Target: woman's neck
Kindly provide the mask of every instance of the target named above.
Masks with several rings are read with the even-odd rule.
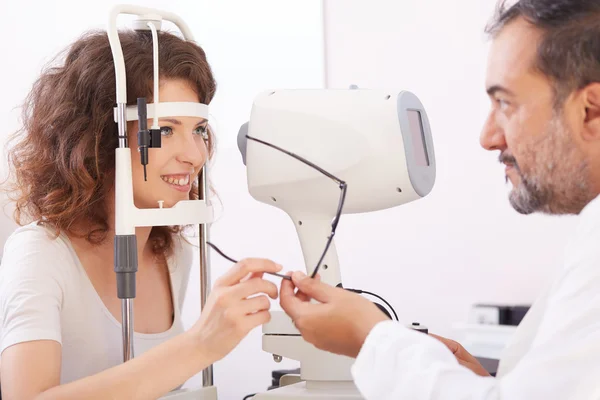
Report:
[[[70,240],[75,245],[77,249],[86,253],[93,253],[98,259],[105,260],[113,260],[114,251],[115,231],[111,228],[110,228],[104,241],[99,244],[92,244],[84,237],[68,234]],[[138,261],[151,259],[154,255],[152,249],[152,244],[150,240],[150,234],[152,227],[141,227],[136,229],[135,233],[137,248],[137,255]],[[142,265],[146,263],[138,262],[138,265]]]

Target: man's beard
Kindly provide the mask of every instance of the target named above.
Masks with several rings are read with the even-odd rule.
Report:
[[[514,171],[519,175],[520,179],[509,195],[509,200],[514,209],[521,214],[530,214],[534,212],[540,212],[550,214],[578,214],[595,196],[590,187],[589,166],[584,156],[574,143],[570,134],[559,116],[555,116],[549,123],[542,139],[524,147],[520,156],[521,160],[527,159],[528,168],[524,172],[513,155],[503,152],[499,158],[500,162],[514,166]]]

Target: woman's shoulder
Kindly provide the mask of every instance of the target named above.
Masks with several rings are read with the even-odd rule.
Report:
[[[25,246],[28,247],[53,247],[60,246],[63,242],[61,235],[52,228],[38,222],[34,222],[27,225],[22,226],[18,228],[10,235],[5,244],[5,251],[21,249]]]
[[[62,236],[50,227],[35,222],[18,228],[10,235],[5,244],[1,264],[1,274],[16,273],[20,275],[32,273],[43,275],[50,272],[55,272],[68,266],[70,257],[68,246]]]

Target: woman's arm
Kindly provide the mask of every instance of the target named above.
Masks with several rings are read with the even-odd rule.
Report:
[[[10,346],[3,351],[1,370],[2,393],[4,400],[99,399],[155,399],[165,394],[211,364],[228,354],[250,330],[270,320],[270,301],[264,294],[277,299],[277,287],[271,282],[262,279],[263,272],[278,272],[282,267],[268,260],[251,259],[241,261],[216,282],[198,322],[188,331],[125,363],[97,374],[60,386],[61,346],[57,341],[43,340],[23,342]]]
[[[203,351],[202,345],[191,333],[186,332],[128,362],[74,382],[59,386],[61,362],[61,346],[58,342],[45,340],[20,343],[7,348],[2,354],[2,393],[4,399],[91,399],[154,399],[171,390],[216,360],[209,359],[209,352]]]

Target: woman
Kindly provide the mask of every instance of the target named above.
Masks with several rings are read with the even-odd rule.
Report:
[[[182,235],[182,227],[136,228],[139,265],[134,321],[136,358],[123,364],[120,303],[116,294],[116,279],[113,270],[115,149],[118,145],[117,127],[112,117],[116,98],[113,59],[105,32],[90,32],[75,42],[59,65],[44,71],[26,100],[19,141],[11,150],[10,159],[17,188],[15,218],[22,226],[7,241],[0,270],[1,369],[3,399],[127,399],[158,398],[230,352],[251,329],[270,320],[268,296],[277,298],[277,286],[261,278],[263,273],[279,271],[281,267],[269,261],[256,259],[240,262],[216,282],[200,319],[184,333],[180,315],[192,258],[190,245]],[[136,148],[132,145],[134,202],[138,208],[156,208],[160,199],[167,208],[181,200],[198,198],[194,180],[211,154],[213,141],[205,119],[190,117],[161,118],[162,149],[151,150],[145,182]],[[160,102],[176,101],[210,103],[215,91],[215,81],[202,49],[171,34],[159,32]],[[129,31],[120,33],[126,68],[128,103],[133,104],[138,96],[152,102],[153,72],[151,33]],[[136,144],[137,122],[128,124],[129,143]]]

